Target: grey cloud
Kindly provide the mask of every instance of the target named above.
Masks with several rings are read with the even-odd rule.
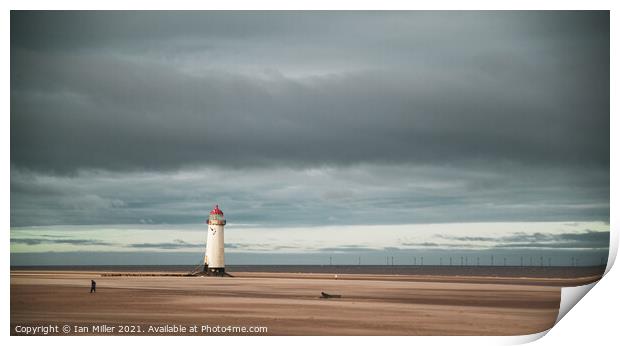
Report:
[[[581,232],[569,232],[556,234],[552,233],[544,233],[536,232],[532,233],[520,232],[508,236],[488,237],[466,237],[446,235],[436,235],[437,238],[453,240],[466,243],[462,245],[459,243],[447,245],[452,247],[471,246],[468,242],[474,241],[488,243],[483,246],[499,248],[551,248],[566,249],[587,248],[591,249],[604,248],[608,248],[610,244],[610,231],[600,231],[586,230]]]
[[[204,247],[206,245],[203,243],[191,243],[178,239],[176,239],[172,242],[148,243],[134,243],[125,245],[130,248],[149,249],[162,249],[166,250],[173,249],[198,248]]]
[[[400,243],[401,247],[390,246],[380,249],[356,245],[343,245],[336,247],[329,247],[317,249],[322,252],[344,253],[349,252],[375,252],[379,251],[398,252],[411,250],[411,248],[422,249],[430,249],[473,250],[480,251],[494,249],[507,249],[540,248],[560,250],[581,249],[604,249],[609,247],[609,231],[604,232],[587,230],[583,232],[552,234],[553,233],[515,233],[509,236],[489,237],[464,237],[445,235],[435,235],[436,238],[459,241],[456,243],[416,242],[404,242]],[[473,241],[488,243],[482,245],[472,244]]]
[[[404,242],[400,244],[405,247],[424,248],[450,249],[478,249],[482,246],[470,244],[466,242],[462,243],[448,243],[426,242]]]
[[[261,251],[274,251],[281,250],[296,249],[300,249],[296,246],[280,245],[274,245],[267,243],[260,244],[254,243],[225,243],[224,247],[232,249],[240,249],[248,251],[254,250]]]
[[[346,253],[365,252],[402,252],[411,251],[413,247],[415,250],[428,248],[433,249],[447,249],[454,250],[477,249],[481,247],[468,244],[453,244],[445,243],[423,242],[415,243],[411,242],[401,242],[402,247],[391,246],[380,248],[376,248],[361,246],[349,246],[345,245],[334,247],[330,247],[320,248],[315,251],[322,252]]]
[[[294,249],[298,250],[302,250],[296,246],[282,245],[274,245],[267,243],[225,243],[224,247],[228,249],[234,249],[246,251],[266,251],[289,250]]]
[[[521,233],[506,237],[501,238],[502,244],[497,245],[497,247],[512,247],[516,248],[523,247],[542,247],[565,248],[608,248],[610,244],[610,232],[605,232],[586,230],[586,232],[553,234],[534,233],[530,234]]]
[[[470,236],[454,236],[438,234],[434,237],[440,238],[454,240],[469,242],[470,241],[497,241],[498,239],[499,238],[490,237]]]
[[[403,242],[402,245],[405,246],[410,246],[419,247],[417,246],[426,247],[439,247],[444,245],[432,242],[423,242],[419,243],[409,242]]]
[[[500,244],[495,246],[495,248],[543,248],[566,249],[605,249],[609,247],[609,243],[594,243],[572,242],[553,242],[539,243],[532,242],[528,243],[516,243]]]
[[[610,239],[610,231],[602,232],[598,231],[586,230],[586,233],[567,233],[561,234],[560,238],[565,240],[576,241],[601,242],[605,242],[609,243]]]
[[[373,224],[486,221],[609,220],[609,12],[252,12],[31,12],[11,11],[11,225],[149,224],[202,222],[211,202],[225,205],[233,222],[264,225]]]
[[[377,251],[381,249],[379,249],[367,247],[357,246],[343,246],[339,247],[326,247],[317,249],[317,251],[322,252],[362,252]]]
[[[273,246],[273,250],[293,250],[293,249],[297,250],[300,248],[296,246],[280,245],[276,245],[278,246]]]
[[[11,238],[11,243],[18,244],[34,245],[45,244],[58,244],[81,245],[90,245],[109,246],[113,246],[118,244],[98,240],[88,239],[50,239],[46,237],[40,238]]]
[[[564,169],[531,168],[523,175],[523,165],[469,166],[372,165],[365,164],[348,167],[328,166],[307,169],[261,168],[238,170],[218,168],[205,168],[172,172],[125,173],[102,171],[84,171],[72,176],[49,175],[16,169],[11,170],[11,226],[90,224],[159,224],[202,223],[213,204],[220,203],[231,223],[269,225],[375,224],[426,223],[430,222],[607,220],[609,216],[609,175],[582,170],[569,175]],[[353,191],[355,197],[325,199],[325,195],[337,189]]]
[[[131,169],[173,169],[193,165],[212,164],[233,167],[278,164],[294,165],[347,164],[362,162],[437,162],[471,160],[510,160],[534,164],[595,167],[607,171],[609,162],[609,12],[421,13],[225,13],[16,13],[12,13],[11,68],[11,160],[14,165],[38,170],[68,173],[80,168]],[[172,56],[164,47],[176,47]]]

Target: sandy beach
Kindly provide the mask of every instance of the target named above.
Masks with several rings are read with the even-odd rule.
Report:
[[[451,282],[401,276],[361,275],[351,274],[334,278],[325,274],[235,273],[233,278],[133,276],[101,276],[109,273],[87,272],[11,271],[11,334],[17,335],[16,327],[48,325],[71,326],[70,334],[126,334],[119,331],[119,326],[135,326],[132,334],[192,334],[325,335],[511,335],[535,333],[551,328],[556,318],[560,301],[560,288],[552,285],[540,285],[540,279],[514,278],[510,280],[499,278],[476,279],[468,283],[465,276]],[[244,333],[232,330],[208,333],[155,329],[148,328],[172,326],[268,327],[257,333]],[[342,296],[334,299],[319,299],[321,291]],[[90,279],[97,280],[97,293],[89,294]],[[95,325],[115,326],[114,330],[96,329]],[[61,329],[51,334],[65,334]]]

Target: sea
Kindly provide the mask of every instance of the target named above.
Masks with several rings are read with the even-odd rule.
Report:
[[[226,271],[231,273],[238,272],[303,273],[356,274],[389,275],[427,275],[450,276],[513,277],[549,278],[573,278],[603,275],[606,266],[576,266],[572,267],[562,266],[467,266],[456,265],[450,266],[426,265],[230,265],[226,267]],[[126,272],[151,272],[190,273],[200,269],[193,265],[76,265],[64,266],[53,265],[49,266],[11,266],[11,270],[54,271],[103,271]]]

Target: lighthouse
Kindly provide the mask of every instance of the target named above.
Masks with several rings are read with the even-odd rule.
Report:
[[[226,223],[226,220],[222,211],[217,204],[214,209],[210,212],[209,217],[206,221],[208,228],[206,251],[204,262],[204,271],[207,275],[220,276],[225,276],[224,251],[224,227]]]

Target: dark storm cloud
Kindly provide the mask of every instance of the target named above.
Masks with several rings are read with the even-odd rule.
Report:
[[[609,12],[258,12],[11,12],[11,18],[11,225],[177,224],[202,222],[210,203],[220,202],[234,223],[266,225],[379,224],[482,221],[609,220]]]
[[[132,169],[167,169],[206,164],[240,167],[269,164],[304,165],[367,162],[438,162],[472,160],[510,160],[534,164],[609,167],[609,18],[607,12],[538,12],[264,13],[243,13],[13,12],[11,24],[11,162],[16,166],[43,171],[72,172],[79,168]]]

